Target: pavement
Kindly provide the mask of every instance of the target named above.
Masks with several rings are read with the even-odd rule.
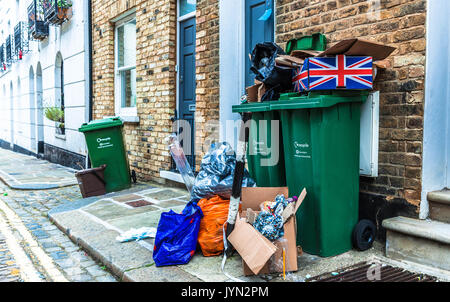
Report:
[[[52,189],[56,188],[76,185],[77,181],[74,175],[75,170],[56,164],[30,156],[28,156],[5,149],[1,149],[0,156],[0,179],[12,189],[21,190],[37,190]]]
[[[179,188],[170,188],[154,184],[141,188],[135,188],[117,193],[112,193],[102,196],[83,199],[69,204],[65,204],[50,210],[48,214],[52,222],[91,255],[105,265],[122,281],[153,282],[198,282],[202,281],[213,282],[225,282],[230,280],[221,270],[222,256],[206,257],[198,250],[188,264],[168,267],[156,267],[152,257],[153,246],[154,240],[152,238],[139,241],[120,243],[115,239],[118,235],[132,228],[149,227],[157,227],[161,213],[171,210],[180,213],[188,201],[189,195],[187,191]],[[307,278],[365,261],[369,261],[383,254],[383,246],[377,243],[374,248],[364,252],[351,251],[335,257],[324,258],[304,253],[298,257],[299,268],[297,272],[288,274],[287,280],[300,282]],[[238,280],[258,282],[271,281],[282,281],[281,276],[276,274],[257,276],[243,276],[242,258],[236,253],[226,261],[225,272]],[[132,207],[136,204],[140,207]]]

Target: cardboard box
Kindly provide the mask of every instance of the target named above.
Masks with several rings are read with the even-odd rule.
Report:
[[[284,225],[284,235],[281,241],[271,242],[255,229],[251,224],[247,223],[246,212],[259,212],[261,203],[268,200],[274,200],[277,195],[282,194],[287,197],[289,196],[288,187],[243,187],[241,196],[242,204],[242,210],[237,220],[233,231],[228,237],[229,241],[242,257],[244,273],[246,275],[282,272],[282,261],[282,253],[283,245],[285,245],[286,255],[286,271],[298,271],[298,266],[297,262],[296,227],[295,214],[307,194],[305,188],[298,199],[294,208],[290,208],[290,217],[285,213],[284,217],[289,217]]]
[[[355,57],[343,55],[339,55],[331,57],[311,57],[306,59],[301,69],[297,69],[293,79],[294,86],[294,90],[298,92],[304,91],[317,90],[353,89],[370,90],[373,88],[373,61],[372,57],[363,56],[361,57]]]
[[[371,90],[373,87],[373,81],[376,76],[376,68],[388,68],[388,62],[376,62],[386,59],[396,48],[389,46],[357,38],[340,41],[321,53],[309,51],[293,51],[292,54],[306,60],[301,68],[297,68],[294,78],[293,77],[294,90],[298,92],[314,90],[351,89],[366,89]],[[358,62],[364,62],[364,65],[358,64]]]
[[[283,66],[293,68],[300,67],[303,65],[304,59],[289,55],[280,55],[275,59],[277,66]]]
[[[266,91],[266,87],[265,87],[264,83],[255,80],[255,85],[251,86],[246,88],[247,96],[247,101],[250,102],[261,102],[262,97]]]
[[[373,42],[357,38],[344,40],[338,43],[317,55],[318,57],[335,56],[340,54],[350,56],[369,56],[373,58],[373,61],[377,61],[386,59],[396,48]]]

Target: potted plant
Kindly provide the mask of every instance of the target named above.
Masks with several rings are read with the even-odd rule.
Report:
[[[69,9],[71,9],[72,5],[72,4],[71,0],[57,0],[57,2],[58,14],[57,12],[58,19],[62,20],[70,18],[69,17]]]
[[[46,107],[44,113],[46,118],[52,121],[56,122],[56,130],[57,134],[63,134],[65,133],[64,114],[64,109],[57,107]]]

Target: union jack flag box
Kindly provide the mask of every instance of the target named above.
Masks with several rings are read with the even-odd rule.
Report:
[[[333,57],[313,57],[305,59],[303,66],[297,69],[293,78],[294,90],[298,92],[314,90],[355,89],[362,90],[369,90],[373,88],[373,79],[372,68],[373,58],[366,56],[362,57],[340,55]]]

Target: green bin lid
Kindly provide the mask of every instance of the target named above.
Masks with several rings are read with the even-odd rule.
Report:
[[[278,101],[272,102],[270,105],[270,110],[298,109],[317,108],[324,108],[333,106],[339,103],[358,102],[363,102],[367,99],[368,93],[367,91],[329,91],[327,94],[318,92],[310,92],[309,95],[299,96],[294,96],[294,94],[287,94],[282,98]]]
[[[273,101],[266,101],[264,102],[253,102],[245,103],[238,105],[233,105],[232,108],[232,112],[236,113],[249,112],[259,112],[270,111],[270,103]]]
[[[101,129],[113,127],[122,126],[123,124],[122,120],[118,117],[114,117],[112,118],[107,118],[99,120],[94,120],[88,123],[83,123],[79,129],[77,129],[81,132],[84,132],[93,131]]]

